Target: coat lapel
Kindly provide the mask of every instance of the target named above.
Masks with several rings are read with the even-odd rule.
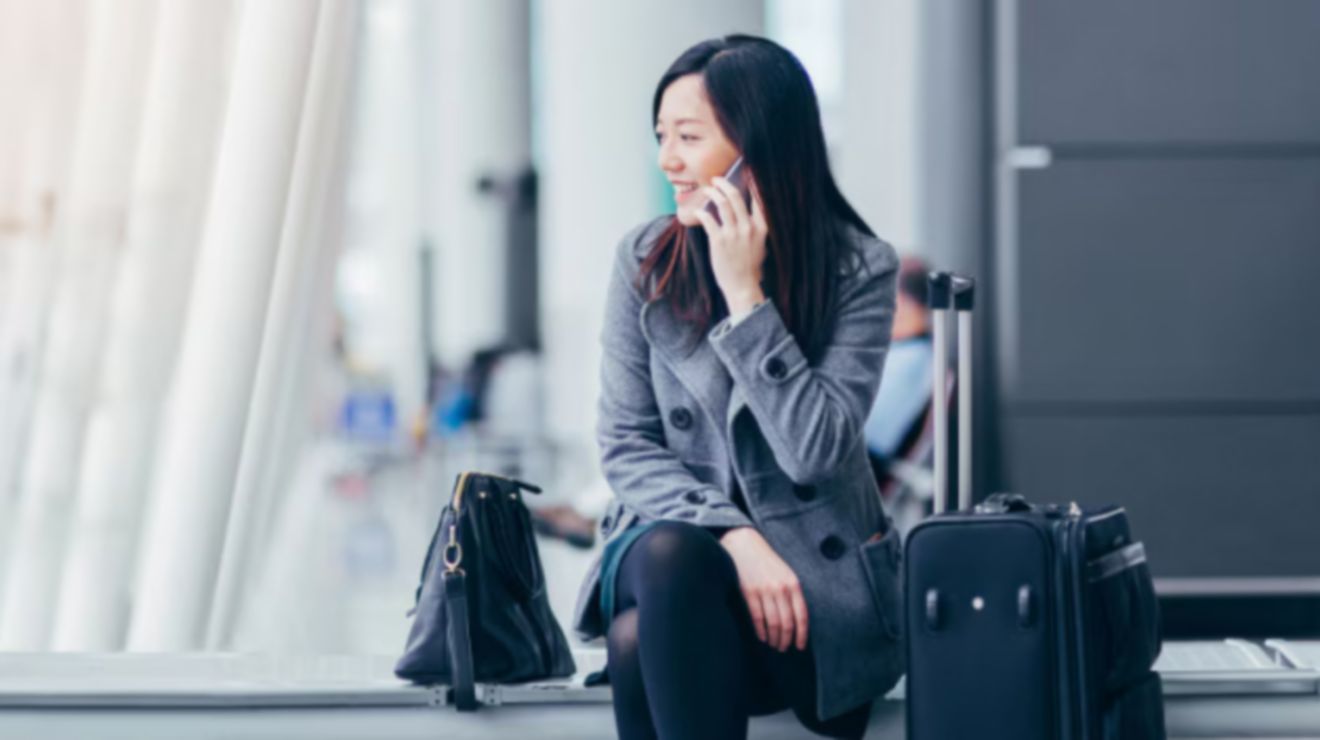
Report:
[[[732,379],[705,337],[693,326],[677,317],[666,299],[657,299],[645,303],[641,311],[640,322],[643,334],[684,387],[699,403],[713,428],[724,437],[730,398]]]

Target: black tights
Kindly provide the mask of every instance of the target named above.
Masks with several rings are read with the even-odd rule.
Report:
[[[613,689],[615,718],[619,736],[625,740],[656,738],[692,740],[746,738],[748,718],[792,708],[801,723],[816,733],[834,737],[862,738],[869,715],[869,703],[823,723],[816,718],[816,682],[811,654],[792,647],[784,654],[760,642],[755,634],[732,560],[712,532],[686,522],[663,521],[645,533],[629,548],[619,568],[616,591],[616,612],[608,631],[608,672]]]

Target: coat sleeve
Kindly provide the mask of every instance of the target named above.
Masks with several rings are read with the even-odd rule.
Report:
[[[895,299],[897,257],[889,245],[877,240],[881,258],[871,261],[863,272],[844,281],[832,336],[817,365],[811,366],[771,300],[764,301],[733,326],[726,319],[709,332],[712,346],[745,396],[749,408],[780,468],[797,484],[816,484],[830,477],[862,439],[865,422],[876,396],[891,336]]]
[[[660,412],[655,398],[650,371],[650,350],[639,323],[643,301],[632,283],[636,270],[633,254],[634,235],[630,234],[619,247],[609,286],[602,335],[601,390],[598,407],[597,435],[603,472],[617,498],[629,508],[651,519],[677,519],[708,527],[752,526],[751,520],[720,489],[698,479],[666,445]]]

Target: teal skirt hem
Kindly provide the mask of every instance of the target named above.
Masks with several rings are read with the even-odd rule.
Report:
[[[627,551],[636,540],[659,522],[649,522],[631,527],[607,544],[602,555],[600,601],[603,632],[607,634],[614,615],[617,572]]]

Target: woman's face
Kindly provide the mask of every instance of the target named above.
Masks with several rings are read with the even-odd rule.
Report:
[[[663,93],[656,123],[656,134],[659,145],[658,164],[673,186],[677,209],[676,216],[683,225],[693,227],[701,225],[695,213],[708,201],[698,188],[710,184],[712,178],[723,175],[740,155],[718,124],[705,92],[704,84],[699,74],[689,74],[674,80]]]

